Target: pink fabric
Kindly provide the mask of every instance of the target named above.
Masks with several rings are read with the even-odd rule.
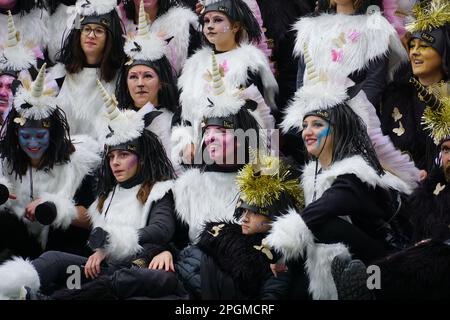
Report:
[[[269,60],[270,61],[270,58],[272,54],[272,50],[268,46],[267,39],[263,31],[263,22],[260,10],[256,0],[244,0],[252,11],[259,25],[262,32],[262,35],[260,43],[258,44],[258,48],[263,51],[266,56]],[[275,73],[275,67],[273,62],[270,62],[270,65],[272,72]]]
[[[396,30],[400,37],[404,36],[406,32],[405,25],[405,19],[402,17],[396,14],[398,7],[397,0],[383,0],[384,14],[385,17]]]

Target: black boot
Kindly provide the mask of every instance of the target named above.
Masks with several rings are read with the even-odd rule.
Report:
[[[332,270],[332,274],[337,290],[339,300],[373,300],[376,298],[367,286],[367,280],[368,276],[366,272],[366,267],[362,261],[358,260],[351,260],[350,258],[337,255],[333,260],[331,268]]]

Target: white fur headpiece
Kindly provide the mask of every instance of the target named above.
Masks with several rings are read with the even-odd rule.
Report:
[[[42,66],[36,79],[33,83],[27,78],[22,81],[23,85],[15,96],[14,101],[14,107],[23,118],[27,119],[40,120],[49,117],[57,107],[56,102],[55,92],[53,88],[45,89],[44,86],[45,82],[46,62]],[[26,107],[27,105],[31,105],[31,107]],[[21,121],[20,119],[16,121]]]
[[[98,79],[97,83],[102,95],[106,110],[106,115],[109,119],[109,132],[106,137],[105,142],[106,145],[113,146],[121,144],[135,139],[141,136],[145,126],[143,116],[144,114],[129,110],[122,111],[117,108],[118,104],[114,95],[109,95],[105,88]]]

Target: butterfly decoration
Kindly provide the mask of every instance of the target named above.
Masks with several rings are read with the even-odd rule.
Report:
[[[254,248],[255,249],[262,252],[262,253],[266,255],[269,260],[273,260],[273,255],[271,251],[270,252],[270,248],[264,241],[263,239],[260,246],[255,245],[253,246]]]
[[[217,237],[222,229],[225,225],[226,224],[219,224],[221,225],[214,226],[210,229],[212,230],[207,232],[213,236],[213,237]],[[214,232],[211,232],[212,231]]]
[[[403,116],[400,112],[398,108],[396,107],[395,106],[391,115],[395,122],[399,121]]]
[[[400,120],[399,124],[399,128],[395,128],[391,130],[396,134],[396,135],[400,137],[401,136],[405,133],[405,130]]]
[[[332,49],[331,53],[332,57],[332,61],[335,62],[341,62],[343,59],[343,51],[342,49],[336,50],[337,49]]]
[[[361,36],[361,33],[355,30],[352,30],[348,35],[348,39],[353,43],[357,42]]]
[[[21,126],[23,126],[25,124],[26,120],[24,117],[17,117],[14,119],[14,123],[16,123],[20,125]]]
[[[433,192],[434,195],[437,196],[441,193],[440,192],[444,190],[446,186],[445,184],[443,185],[442,185],[439,183],[437,183],[435,190]]]

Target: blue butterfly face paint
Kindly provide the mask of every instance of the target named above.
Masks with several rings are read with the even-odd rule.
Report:
[[[327,140],[327,138],[330,133],[330,127],[328,122],[321,118],[316,116],[308,116],[303,122],[302,138],[309,153],[315,156],[319,156],[322,151]]]

